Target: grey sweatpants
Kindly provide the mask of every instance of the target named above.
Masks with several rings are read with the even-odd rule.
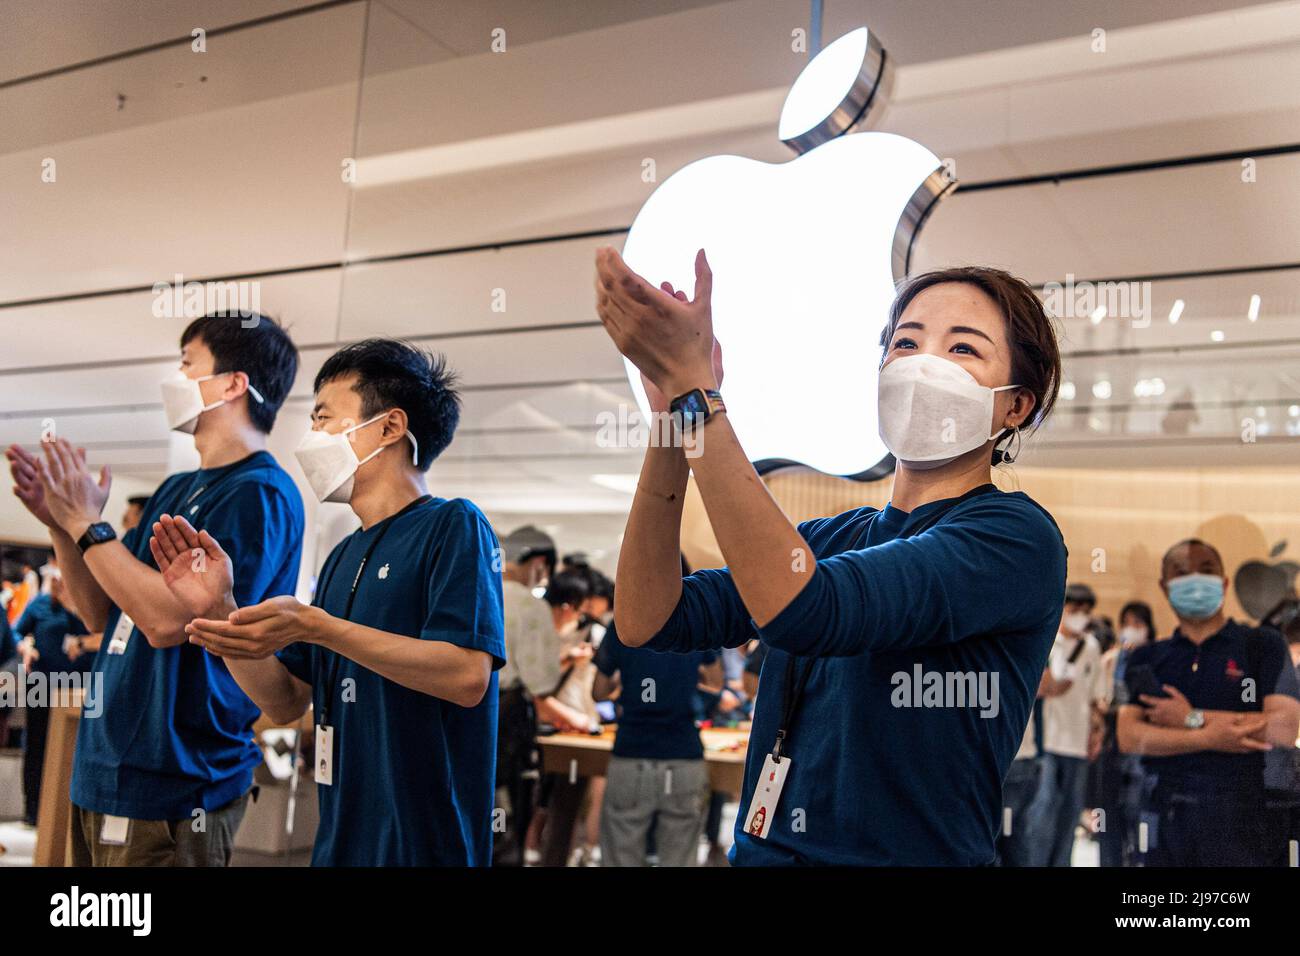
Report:
[[[705,760],[647,760],[612,756],[610,760],[600,822],[601,865],[633,867],[646,865],[646,841],[651,822],[657,818],[655,833],[657,853],[662,866],[692,866],[698,863],[699,842],[710,789]]]

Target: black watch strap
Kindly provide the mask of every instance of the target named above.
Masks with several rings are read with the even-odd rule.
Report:
[[[116,539],[117,535],[111,524],[104,522],[97,522],[90,525],[78,540],[77,545],[82,553],[86,552],[89,548],[97,544],[108,542]]]

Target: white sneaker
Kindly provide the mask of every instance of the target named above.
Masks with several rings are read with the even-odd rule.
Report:
[[[539,850],[533,849],[526,849],[524,853],[524,867],[537,866],[540,864],[541,854]]]

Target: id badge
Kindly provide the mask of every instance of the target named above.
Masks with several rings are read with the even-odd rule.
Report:
[[[790,757],[783,757],[778,761],[769,753],[767,753],[760,778],[746,816],[745,833],[761,839],[766,839],[773,823],[775,813],[791,762]]]
[[[315,754],[316,762],[314,779],[319,784],[332,786],[333,730],[332,726],[316,725],[315,744]]]
[[[121,612],[117,623],[112,633],[108,648],[108,654],[119,655],[124,653],[134,628],[134,622],[125,612]]]
[[[127,840],[130,818],[104,815],[99,842],[108,845],[124,845]]]

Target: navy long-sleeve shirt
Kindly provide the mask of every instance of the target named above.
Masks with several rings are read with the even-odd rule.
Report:
[[[756,636],[768,645],[754,717],[732,859],[738,865],[826,864],[891,865],[982,865],[992,862],[1001,805],[1001,785],[1023,735],[1061,615],[1066,573],[1066,547],[1052,516],[1021,492],[1003,493],[986,484],[957,499],[930,502],[909,512],[864,508],[798,526],[818,561],[809,583],[777,617],[761,629],[752,622],[727,569],[702,571],[684,579],[681,601],[650,647],[677,652],[736,646]],[[744,833],[745,812],[780,724],[791,655],[798,668],[810,667],[807,685],[782,752],[792,761],[768,837],[762,840]]]

